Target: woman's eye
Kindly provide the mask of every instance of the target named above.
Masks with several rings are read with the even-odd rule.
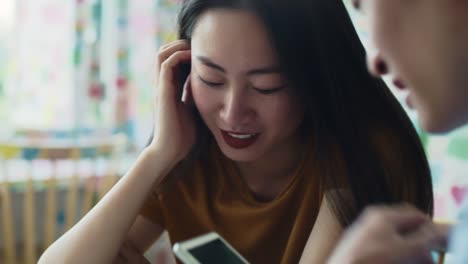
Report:
[[[225,83],[215,82],[208,81],[204,79],[200,76],[198,76],[198,79],[203,83],[208,86],[215,87],[221,86]]]
[[[286,86],[282,86],[280,87],[268,89],[262,89],[253,87],[253,89],[260,93],[260,94],[269,95],[280,91],[284,89],[285,87]]]

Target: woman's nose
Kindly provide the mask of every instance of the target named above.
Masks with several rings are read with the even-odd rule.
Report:
[[[221,112],[221,118],[225,124],[231,126],[230,130],[231,129],[241,129],[252,121],[255,115],[255,112],[251,106],[249,105],[249,101],[245,94],[241,91],[236,91],[236,89],[230,89],[230,91],[226,94]]]

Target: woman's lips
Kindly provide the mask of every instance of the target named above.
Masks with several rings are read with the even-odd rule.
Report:
[[[241,149],[246,148],[250,146],[257,141],[258,138],[260,134],[258,133],[250,133],[252,134],[244,133],[239,133],[229,132],[224,130],[220,130],[224,140],[226,144],[233,148],[237,149]]]

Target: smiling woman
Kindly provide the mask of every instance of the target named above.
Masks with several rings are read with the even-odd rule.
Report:
[[[179,242],[210,231],[216,231],[251,263],[324,263],[344,227],[350,224],[365,206],[373,204],[411,203],[428,214],[432,214],[432,196],[431,181],[423,150],[407,117],[382,81],[369,76],[363,56],[364,52],[341,0],[286,1],[278,0],[186,0],[179,15],[179,40],[161,48],[158,57],[157,113],[153,139],[132,169],[82,221],[47,250],[42,259],[43,263],[61,260],[67,263],[79,258],[80,262],[137,261],[164,229],[168,231],[172,242]],[[186,75],[184,69],[189,63],[191,72]],[[90,241],[101,241],[98,249]]]
[[[303,118],[303,108],[293,95],[293,88],[287,85],[285,77],[281,70],[277,56],[270,42],[265,28],[254,14],[240,10],[221,9],[214,12],[207,12],[201,15],[194,30],[191,42],[192,60],[191,88],[195,104],[201,116],[223,153],[232,160],[246,162],[256,162],[266,164],[270,162],[280,165],[285,156],[297,157],[301,152],[299,147],[298,128]],[[282,165],[278,167],[270,166],[272,170],[281,170]],[[206,45],[208,41],[217,45]],[[239,39],[247,40],[239,43]],[[229,32],[228,36],[222,32]]]
[[[242,201],[243,192],[256,201],[272,208],[290,203],[296,206],[308,208],[307,214],[301,209],[282,212],[310,224],[296,226],[306,236],[280,231],[289,230],[287,224],[274,218],[276,212],[269,211],[264,214],[251,210],[249,216],[261,217],[253,222],[246,221],[245,226],[237,224],[226,229],[223,223],[230,220],[221,217],[220,223],[213,226],[202,221],[199,231],[194,225],[192,231],[197,234],[216,229],[249,259],[255,262],[296,262],[307,241],[307,246],[316,249],[305,254],[302,259],[314,263],[323,261],[343,227],[349,224],[358,212],[368,204],[379,203],[391,204],[400,201],[412,203],[427,213],[432,214],[432,198],[431,181],[426,161],[415,132],[401,108],[381,81],[370,78],[366,71],[362,48],[343,7],[339,2],[312,1],[311,5],[293,2],[288,8],[277,2],[207,1],[188,1],[180,16],[180,38],[190,40],[192,69],[190,77],[191,91],[196,108],[198,139],[189,160],[205,160],[207,169],[221,153],[226,159],[221,167],[224,172],[202,171],[219,175],[235,173],[228,191],[217,177],[201,179],[189,172],[177,186],[155,192],[144,207],[143,215],[167,229],[174,241],[190,238],[176,227],[184,224],[172,217],[179,214],[203,219],[208,212],[183,209],[178,213],[168,210],[186,187],[196,193],[193,188],[183,186],[207,181],[222,193],[230,193],[228,202]],[[317,18],[329,31],[314,28],[307,14],[297,10],[297,6],[325,14]],[[274,245],[277,255],[270,253],[272,245],[262,243],[261,237],[276,240],[280,237],[286,237],[296,245],[280,240]],[[257,241],[249,248],[248,238],[239,238],[234,230],[248,230]],[[320,185],[322,189],[299,189],[294,185],[297,180],[306,186]],[[269,229],[257,226],[266,223],[276,231],[269,236],[257,231]],[[231,207],[230,219],[244,219],[236,207]],[[298,195],[302,202],[287,199],[285,193]],[[202,150],[215,143],[216,151],[207,153]],[[192,200],[191,207],[202,208],[207,206]],[[213,200],[210,204],[218,204],[216,196],[207,195]],[[326,14],[341,22],[332,24]],[[316,33],[322,41],[311,42]],[[395,153],[403,153],[404,157],[397,159]],[[184,164],[178,169],[197,165]],[[308,196],[310,191],[319,196]],[[296,162],[306,157],[302,164]],[[285,21],[292,17],[298,20]],[[381,105],[387,105],[391,110],[386,109]],[[302,21],[301,27],[294,27]]]

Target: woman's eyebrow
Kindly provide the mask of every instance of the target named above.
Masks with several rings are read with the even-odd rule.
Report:
[[[200,62],[206,66],[207,66],[216,70],[220,71],[224,73],[226,73],[226,70],[224,68],[219,65],[215,63],[207,57],[203,56],[196,56],[196,57]]]
[[[267,66],[269,67],[265,67],[251,70],[247,72],[247,75],[251,75],[266,74],[274,74],[282,72],[279,66]]]
[[[250,70],[247,73],[247,75],[271,74],[279,73],[282,71],[281,70],[279,66],[266,66],[268,67],[264,67]],[[206,66],[214,69],[223,73],[226,73],[226,70],[221,66],[212,61],[211,59],[205,56],[196,56],[196,60],[197,58],[202,64]]]

